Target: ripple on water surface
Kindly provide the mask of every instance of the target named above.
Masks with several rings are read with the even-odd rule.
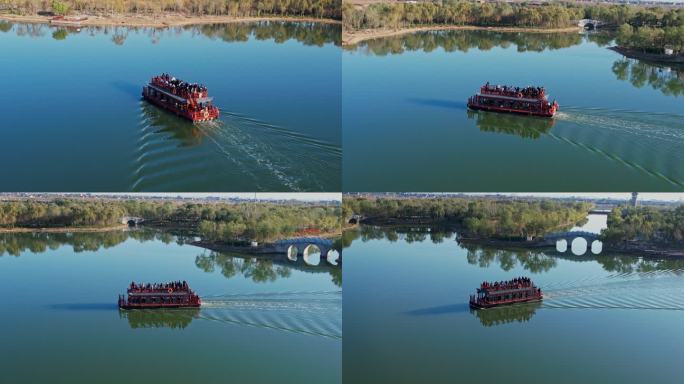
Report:
[[[199,186],[225,185],[248,184],[255,185],[257,190],[290,190],[294,191],[321,190],[333,182],[341,166],[341,149],[337,146],[279,126],[221,109],[222,115],[218,120],[193,124],[141,101],[140,128],[135,153],[133,154],[134,174],[132,189],[136,191],[153,190],[158,191],[167,190],[180,191]]]

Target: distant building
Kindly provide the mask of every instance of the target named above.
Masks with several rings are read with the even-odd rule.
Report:
[[[631,201],[631,205],[636,208],[638,205],[638,194],[637,192],[633,192],[632,194]]]

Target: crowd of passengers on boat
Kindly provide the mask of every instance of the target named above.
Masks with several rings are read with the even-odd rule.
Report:
[[[170,74],[163,73],[163,74],[152,79],[152,83],[167,89],[172,93],[179,96],[187,98],[198,98],[207,96],[207,89],[204,85],[195,83],[188,83],[169,75]]]
[[[490,85],[488,81],[482,89],[482,93],[505,96],[523,98],[530,98],[537,99],[545,97],[545,89],[542,87],[534,87],[530,86],[526,87],[516,87],[504,85],[505,86],[497,85]]]
[[[520,278],[515,278],[509,281],[501,281],[492,283],[488,282],[482,282],[480,288],[483,289],[496,291],[497,290],[501,290],[520,289],[522,288],[533,287],[531,279],[524,277],[518,277]]]
[[[129,291],[132,292],[144,293],[147,292],[151,293],[164,291],[168,292],[181,291],[188,291],[189,287],[186,281],[174,281],[176,282],[164,283],[149,283],[145,284],[143,283],[137,284],[134,282],[131,283],[129,287]]]

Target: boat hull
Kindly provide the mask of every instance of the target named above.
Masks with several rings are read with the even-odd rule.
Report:
[[[541,295],[540,297],[536,297],[521,299],[510,300],[494,303],[481,304],[474,302],[469,303],[471,308],[476,309],[485,309],[503,306],[518,304],[522,303],[535,302],[542,301],[543,297]]]
[[[156,309],[169,308],[173,309],[186,308],[199,308],[201,304],[175,304],[163,305],[159,304],[147,305],[134,305],[128,304],[119,306],[119,309],[123,310],[146,309]]]
[[[486,106],[470,103],[467,104],[468,108],[475,110],[479,110],[491,112],[505,113],[523,115],[532,116],[545,117],[549,118],[554,116],[556,112],[555,110],[546,112],[539,112],[523,110],[513,109],[498,107],[494,107]]]
[[[172,105],[153,96],[150,93],[143,91],[142,96],[145,100],[156,106],[166,110],[180,117],[184,118],[193,122],[197,122],[210,121],[218,118],[220,114],[217,108],[213,107],[208,113],[204,114],[199,113],[191,114],[185,111],[177,109]]]

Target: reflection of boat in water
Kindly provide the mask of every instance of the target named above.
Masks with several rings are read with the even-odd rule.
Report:
[[[524,138],[536,139],[550,131],[555,123],[554,119],[534,117],[526,117],[488,112],[467,110],[467,115],[469,119],[475,119],[475,123],[482,132],[491,132],[517,135]]]
[[[535,314],[537,309],[541,307],[541,301],[536,301],[517,305],[492,308],[486,310],[476,309],[471,309],[471,313],[475,315],[483,326],[490,327],[515,322],[525,322],[530,320]]]
[[[120,317],[128,320],[129,326],[134,329],[139,328],[166,328],[181,329],[185,328],[191,323],[193,319],[199,318],[200,308],[184,308],[180,309],[141,310],[129,311],[119,311]]]
[[[187,121],[179,119],[146,103],[141,102],[141,107],[142,113],[148,121],[150,125],[158,129],[158,131],[170,134],[172,138],[180,141],[180,145],[186,147],[196,146],[202,142],[203,132],[198,126]]]
[[[209,97],[207,88],[202,85],[192,83],[188,83],[166,74],[153,77],[148,84],[143,87],[143,98],[151,103],[167,110],[179,116],[195,122],[206,121],[217,119],[220,113],[217,107],[213,105],[213,99]]]
[[[477,295],[471,295],[469,303],[472,308],[481,309],[489,308],[506,305],[542,300],[543,296],[541,289],[536,287],[529,278],[522,277],[506,281],[496,282],[492,283],[488,282],[483,282],[477,290]]]
[[[559,107],[557,101],[549,102],[544,87],[518,87],[494,85],[488,83],[481,87],[479,93],[469,98],[467,104],[470,109],[527,115],[546,117],[553,117]]]
[[[119,295],[118,303],[119,309],[142,309],[165,308],[180,308],[199,307],[201,304],[201,299],[189,286],[185,281],[181,282],[162,283],[148,284],[141,284],[131,283],[127,290],[127,296]]]

